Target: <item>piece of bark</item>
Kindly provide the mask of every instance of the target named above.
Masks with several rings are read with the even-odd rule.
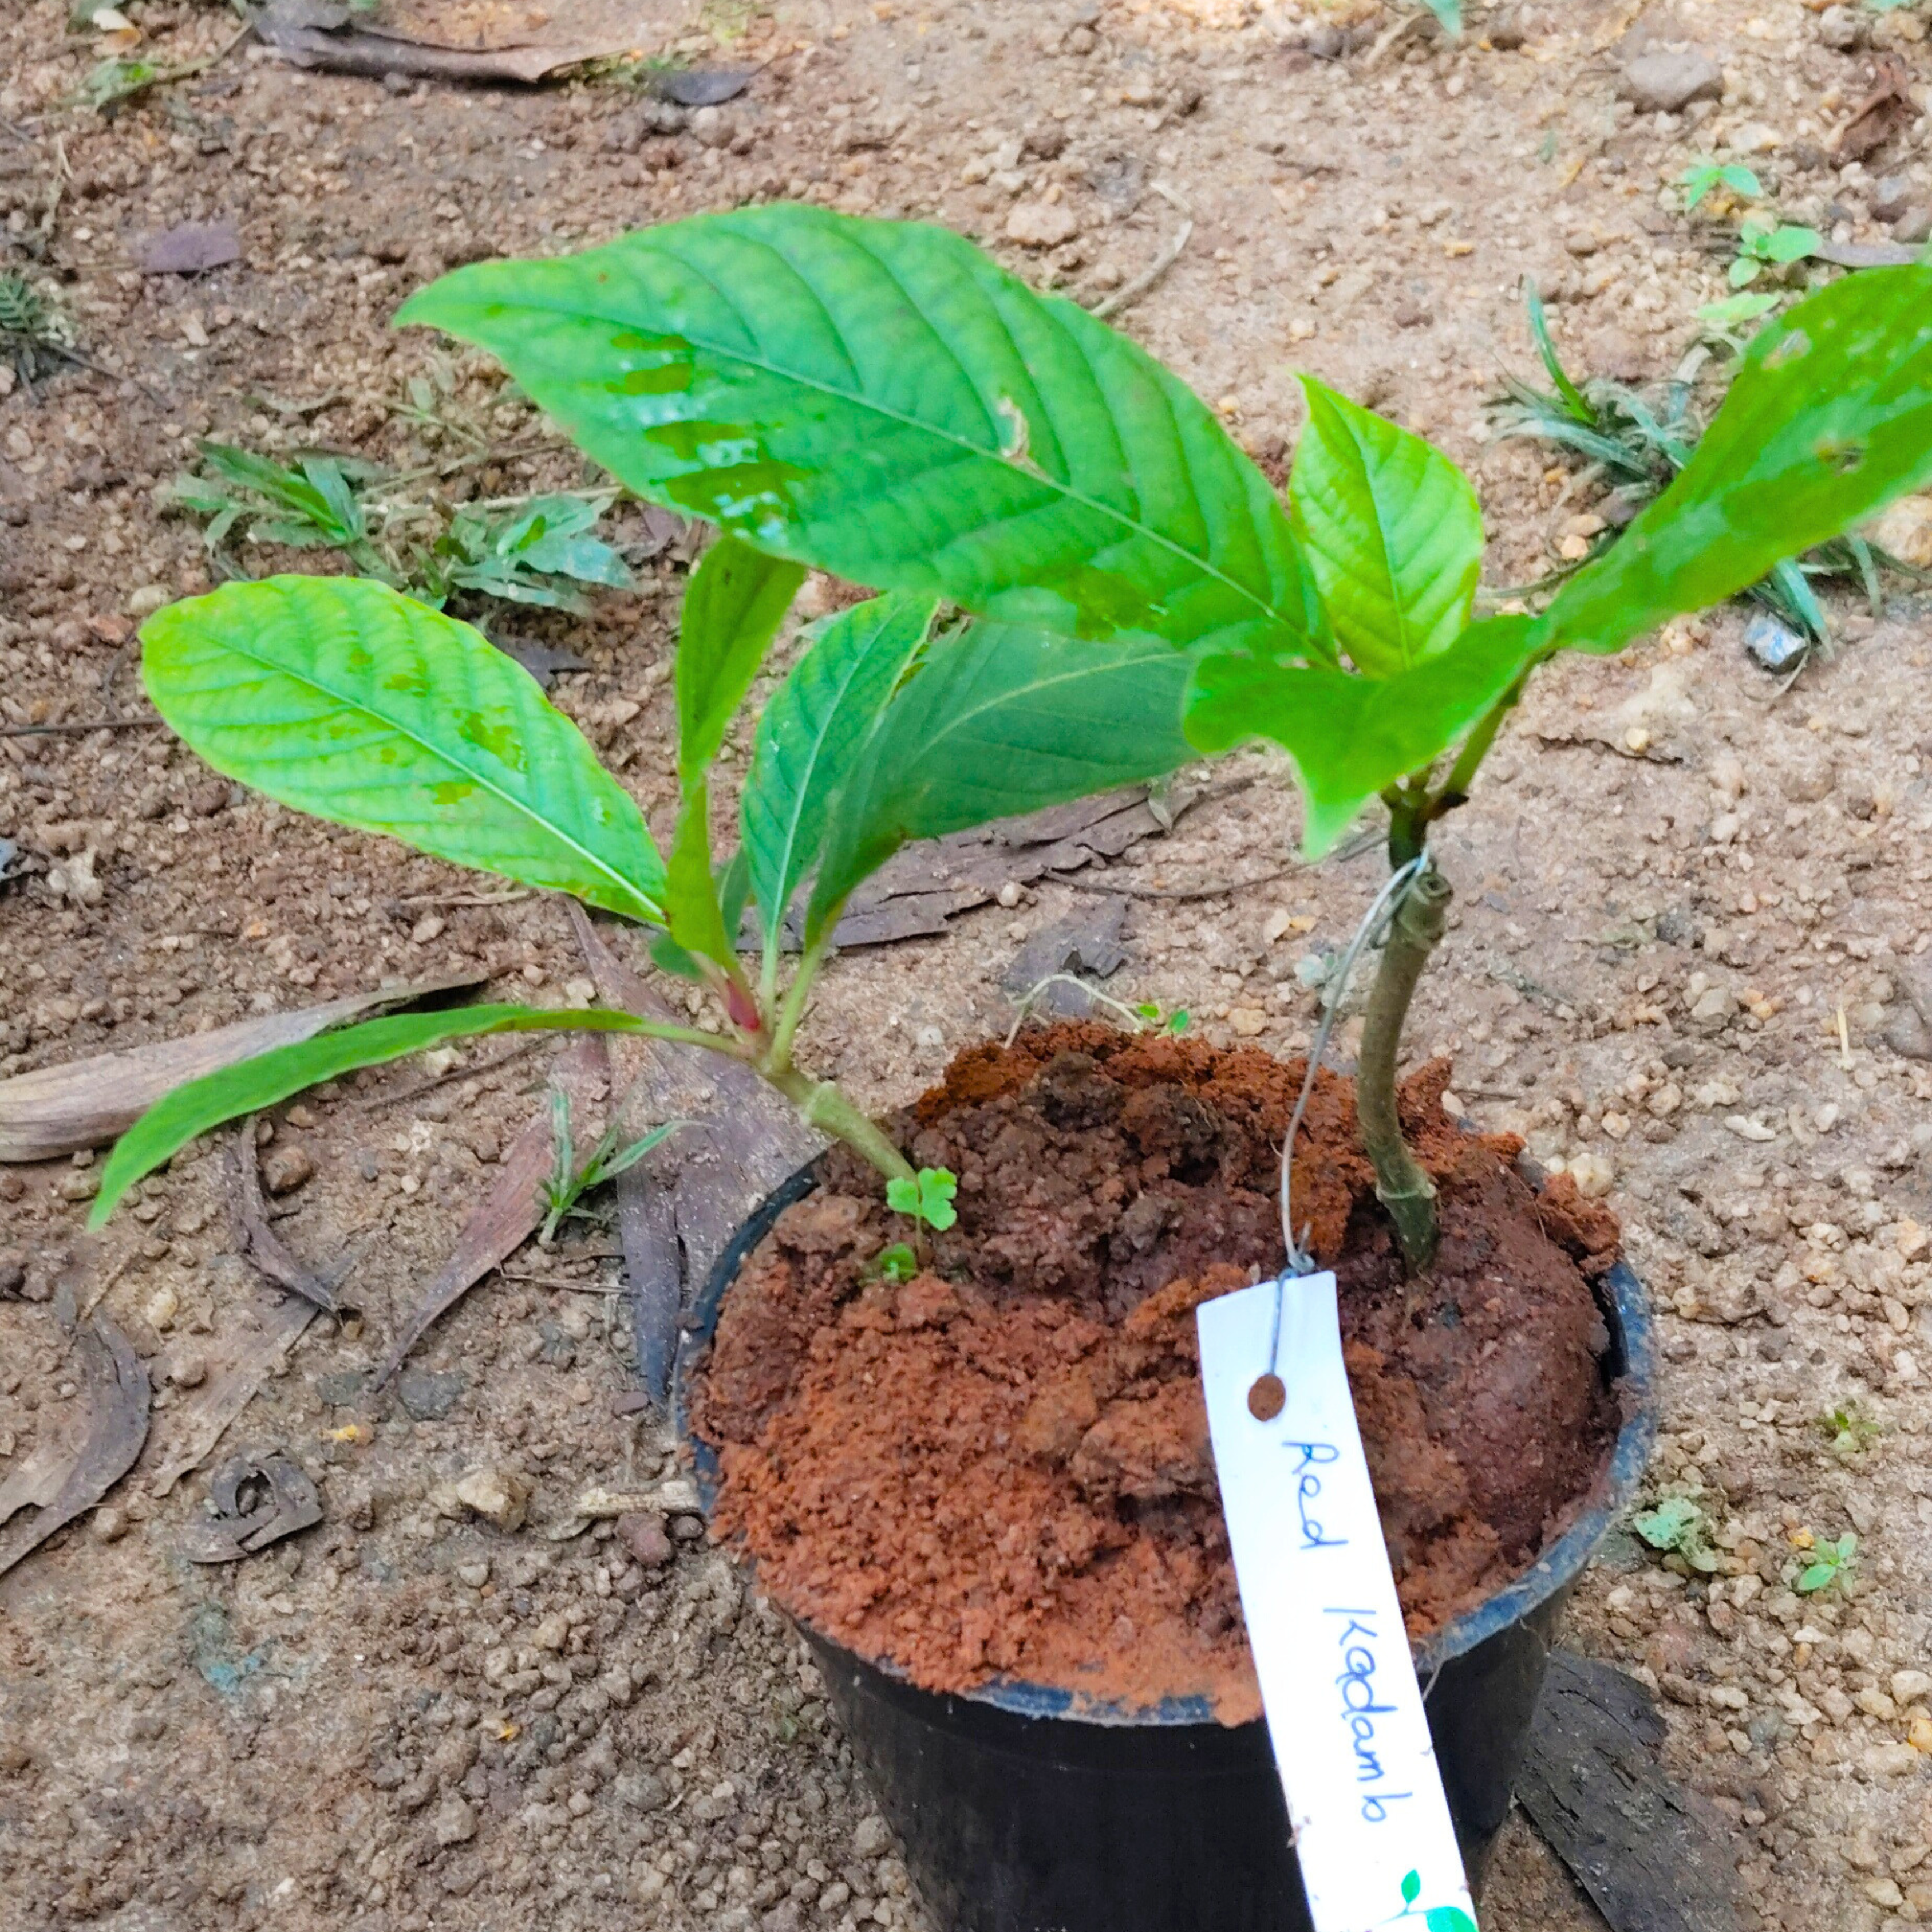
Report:
[[[1698,1808],[1696,1799],[1664,1774],[1658,1755],[1666,1726],[1645,1687],[1615,1668],[1560,1649],[1552,1654],[1516,1796],[1544,1836],[1574,1874],[1616,1932],[1738,1932],[1733,1887],[1736,1850]]]
[[[306,1300],[322,1312],[338,1312],[338,1304],[333,1290],[292,1253],[270,1224],[260,1181],[255,1117],[250,1117],[230,1154],[235,1186],[235,1213],[242,1251],[257,1270],[274,1283]]]
[[[1816,260],[1850,269],[1912,265],[1920,260],[1923,250],[1895,242],[1881,242],[1868,244],[1838,243],[1824,238],[1814,252]]]
[[[1832,152],[1840,163],[1866,159],[1916,117],[1917,110],[1910,92],[1911,75],[1900,62],[1888,56],[1878,62],[1873,89],[1858,103],[1832,139]]]
[[[200,1465],[319,1312],[312,1303],[265,1284],[256,1289],[244,1308],[227,1310],[227,1324],[208,1354],[203,1380],[182,1401],[163,1412],[150,1460],[156,1469],[148,1486],[154,1497],[165,1496],[182,1478]]]
[[[1004,884],[1030,885],[1054,875],[1075,873],[1164,832],[1205,794],[1182,794],[1157,811],[1145,787],[1138,786],[907,846],[854,893],[834,934],[839,947],[854,948],[940,934],[953,916],[994,902]],[[800,933],[796,912],[787,922],[785,945],[796,951]]]
[[[194,274],[233,263],[241,257],[240,236],[231,224],[180,224],[150,236],[140,248],[138,264],[143,275]]]
[[[555,1147],[551,1106],[548,1093],[540,1109],[505,1152],[484,1196],[461,1229],[454,1247],[405,1324],[388,1356],[368,1385],[371,1395],[386,1384],[425,1331],[483,1276],[507,1259],[542,1222],[542,1186],[555,1167]],[[601,1040],[592,1035],[574,1040],[560,1058],[550,1083],[569,1100],[574,1136],[580,1145],[590,1145],[602,1129],[591,1117],[604,1101],[609,1082]]]
[[[1022,999],[1052,976],[1063,974],[1096,979],[1108,978],[1124,963],[1128,955],[1120,943],[1128,909],[1125,900],[1105,898],[1080,909],[1028,939],[1003,975],[1002,985],[1008,992]],[[1094,1010],[1096,1003],[1083,988],[1061,982],[1045,988],[1030,1009],[1036,1013],[1066,1018],[1082,1018]]]
[[[302,1468],[280,1449],[261,1455],[245,1452],[230,1460],[209,1480],[208,1513],[194,1520],[177,1545],[187,1561],[206,1564],[238,1561],[322,1520],[323,1510],[315,1485]]]
[[[98,1315],[73,1337],[83,1394],[77,1410],[85,1419],[78,1438],[46,1441],[0,1487],[0,1574],[4,1574],[70,1520],[98,1502],[134,1463],[148,1436],[151,1390],[146,1370],[121,1332],[106,1317]],[[5,1529],[21,1510],[34,1505],[38,1514]]]
[[[631,51],[630,40],[560,46],[511,45],[489,49],[454,47],[350,25],[345,13],[340,24],[317,24],[326,16],[303,0],[292,6],[284,0],[275,0],[253,21],[256,39],[297,66],[371,78],[390,76],[481,84],[507,81],[533,85],[561,69]]]
[[[209,1032],[29,1072],[0,1082],[0,1164],[50,1160],[103,1144],[124,1132],[154,1102],[180,1084],[268,1050],[303,1041],[330,1028],[435,994],[474,986],[485,976],[470,971],[405,986],[393,986],[299,1010],[238,1022]]]
[[[646,1391],[661,1402],[667,1397],[682,1314],[752,1208],[824,1146],[785,1101],[743,1064],[700,1048],[605,1035],[630,1132],[675,1118],[689,1123],[616,1180],[620,1236],[631,1294],[639,1378]],[[580,945],[604,1004],[650,1018],[676,1018],[614,955],[574,901],[571,910]]]

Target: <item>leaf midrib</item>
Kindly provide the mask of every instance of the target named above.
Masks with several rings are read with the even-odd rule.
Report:
[[[1002,452],[972,443],[966,436],[935,425],[822,380],[782,366],[766,358],[724,346],[712,339],[682,329],[676,332],[693,346],[718,358],[797,385],[905,428],[920,432],[982,460],[990,461],[1034,483],[1046,485],[1063,497],[1115,523],[1218,582],[1274,622],[1298,635],[1302,634],[1288,616],[1212,563],[1144,524],[1033,466],[1010,459]],[[523,310],[580,320],[587,316],[614,326],[636,326],[636,318],[608,314],[602,309],[526,300],[516,304]],[[817,302],[843,344],[844,332],[818,292],[793,265],[761,238],[751,238],[780,260]],[[708,273],[681,257],[675,257],[678,265],[704,280],[721,300],[734,306]],[[890,268],[874,255],[872,259],[904,290]],[[961,372],[977,397],[980,386],[961,364]],[[1192,470],[1183,455],[1182,466]],[[1110,400],[1107,412],[1114,414]]]
[[[660,917],[659,910],[634,881],[626,878],[570,834],[543,817],[481,770],[476,770],[406,725],[386,716],[367,702],[342,692],[312,672],[298,671],[245,645],[226,641],[218,646],[249,662],[309,688],[345,707],[364,714],[459,773],[470,778],[514,812],[550,834],[646,910],[653,921]]]

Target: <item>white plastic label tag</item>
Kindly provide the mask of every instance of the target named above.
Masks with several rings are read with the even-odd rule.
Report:
[[[1400,1924],[1406,1932],[1476,1932],[1471,1897],[1437,1768],[1342,1362],[1334,1275],[1321,1273],[1281,1282],[1270,1282],[1203,1304],[1196,1312],[1203,1379],[1216,1470],[1243,1608],[1312,1922],[1318,1932],[1366,1932]]]

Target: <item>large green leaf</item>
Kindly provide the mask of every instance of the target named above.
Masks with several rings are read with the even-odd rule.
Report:
[[[680,779],[687,790],[700,780],[722,745],[731,718],[740,705],[804,575],[801,566],[761,554],[727,534],[708,550],[690,579],[682,610],[676,667],[676,691],[680,730],[678,758]]]
[[[372,581],[345,578],[288,577],[226,585],[208,596],[166,606],[142,626],[144,680],[158,711],[186,742],[214,769],[296,808],[349,826],[392,835],[432,855],[576,896],[632,919],[658,921],[664,869],[636,804],[603,767],[575,727],[547,702],[531,676],[472,628]]]
[[[1378,680],[1328,669],[1276,666],[1245,658],[1217,655],[1199,663],[1187,698],[1186,725],[1190,738],[1204,752],[1221,753],[1255,736],[1272,740],[1293,755],[1307,805],[1304,846],[1311,856],[1319,856],[1346,830],[1364,803],[1398,779],[1425,767],[1472,726],[1526,670],[1536,653],[1535,627],[1527,617],[1491,618],[1469,627],[1448,650],[1391,678]]]
[[[760,716],[754,755],[741,800],[742,848],[770,949],[776,946],[785,914],[820,851],[832,799],[845,783],[882,710],[922,647],[938,605],[932,598],[893,595],[849,608],[826,621]]]
[[[1297,448],[1289,484],[1291,516],[1329,614],[1336,641],[1359,669],[1372,676],[1391,676],[1448,646],[1468,623],[1484,542],[1480,512],[1473,488],[1458,467],[1425,441],[1304,375],[1308,422]]]
[[[1265,480],[1196,396],[1142,350],[1068,302],[1034,292],[961,238],[932,226],[862,220],[809,207],[770,206],[670,223],[567,259],[471,265],[418,292],[397,320],[435,326],[490,350],[592,457],[640,494],[715,520],[752,544],[872,586],[944,596],[976,612],[1091,638],[1129,632],[1283,654],[1327,651],[1312,592],[1280,508]]]
[[[507,1031],[554,1030],[626,1031],[648,1030],[646,1024],[626,1013],[605,1010],[550,1010],[499,1004],[383,1017],[268,1052],[177,1088],[147,1110],[117,1142],[104,1167],[88,1225],[100,1227],[129,1187],[198,1136],[227,1120],[271,1106],[306,1088],[454,1039]]]
[[[1755,583],[1774,566],[1872,515],[1892,499],[1932,479],[1932,268],[1914,266],[1861,272],[1813,295],[1754,338],[1719,412],[1687,466],[1610,550],[1569,581],[1544,620],[1551,642],[1611,652],[1678,613],[1709,607]]]
[[[922,664],[886,709],[832,809],[822,862],[808,910],[807,940],[820,934],[854,887],[908,842],[945,834],[1166,773],[1196,755],[1180,728],[1180,708],[1191,661],[1186,655],[1151,641],[1106,645],[1051,637],[1025,628],[980,622],[929,646]]]

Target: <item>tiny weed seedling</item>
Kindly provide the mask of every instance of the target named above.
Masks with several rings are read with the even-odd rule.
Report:
[[[1856,1564],[1857,1537],[1849,1531],[1835,1540],[1828,1538],[1815,1540],[1809,1552],[1809,1559],[1793,1580],[1792,1587],[1799,1595],[1812,1595],[1841,1582]]]
[[[64,362],[76,362],[71,329],[64,315],[32,280],[17,271],[0,272],[0,358],[6,361],[21,380],[29,386]]]
[[[1612,652],[1676,614],[1723,600],[1932,477],[1932,270],[1875,269],[1816,293],[1751,343],[1723,409],[1662,493],[1538,616],[1474,616],[1484,531],[1473,489],[1439,452],[1313,381],[1286,506],[1202,400],[1145,352],[1070,302],[1032,290],[942,229],[771,205],[668,224],[572,257],[470,265],[412,296],[398,320],[437,327],[499,359],[531,401],[634,495],[720,526],[687,587],[676,667],[676,825],[662,856],[635,805],[529,677],[466,626],[364,579],[293,578],[231,585],[157,614],[142,628],[145,680],[160,713],[211,766],[294,807],[586,902],[657,930],[655,957],[701,988],[698,1024],[501,1005],[370,1021],[242,1064],[169,1095],[123,1136],[104,1170],[94,1218],[194,1136],[315,1082],[450,1038],[515,1028],[620,1028],[703,1046],[741,1060],[932,1212],[911,1164],[839,1090],[798,1067],[794,1048],[848,896],[904,844],[1160,776],[1259,736],[1290,752],[1306,799],[1305,845],[1319,855],[1380,798],[1396,865],[1421,859],[1432,824],[1457,806],[1534,668],[1564,648]],[[1366,1015],[1357,1083],[1364,1142],[1410,1266],[1426,1267],[1437,1240],[1433,1189],[1403,1142],[1394,1106],[1400,1035],[1417,980],[1445,926],[1450,887],[1425,866],[1396,904]],[[715,850],[710,773],[808,565],[880,593],[821,623],[758,718],[730,853]],[[737,943],[748,911],[759,937],[747,958]],[[784,941],[802,904],[796,964]]]
[[[914,1249],[908,1244],[896,1244],[886,1248],[875,1258],[874,1267],[879,1277],[899,1286],[913,1279],[919,1271],[919,1261]]]
[[[586,1161],[577,1162],[568,1096],[559,1089],[552,1093],[554,1172],[540,1186],[540,1203],[545,1215],[538,1238],[541,1245],[550,1246],[564,1220],[572,1218],[587,1218],[589,1212],[582,1204],[586,1197],[637,1164],[685,1123],[674,1121],[662,1124],[635,1140],[622,1144],[620,1129],[614,1124],[606,1130]]]
[[[1644,1542],[1668,1558],[1676,1558],[1688,1571],[1712,1574],[1724,1567],[1724,1558],[1712,1540],[1712,1526],[1706,1513],[1695,1503],[1684,1497],[1664,1498],[1652,1510],[1637,1514],[1632,1520],[1632,1528]]]
[[[1723,164],[1702,158],[1684,170],[1678,182],[1684,194],[1683,210],[1687,214],[1694,211],[1713,190],[1722,188],[1746,202],[1761,200],[1764,191],[1754,171],[1740,164]]]
[[[888,1180],[886,1195],[888,1208],[940,1233],[951,1228],[958,1219],[953,1202],[958,1190],[956,1175],[945,1169],[921,1168],[914,1177],[894,1177]]]
[[[1882,1426],[1855,1402],[1847,1402],[1834,1408],[1818,1419],[1817,1426],[1832,1453],[1846,1460],[1852,1460],[1870,1449],[1883,1434]]]

